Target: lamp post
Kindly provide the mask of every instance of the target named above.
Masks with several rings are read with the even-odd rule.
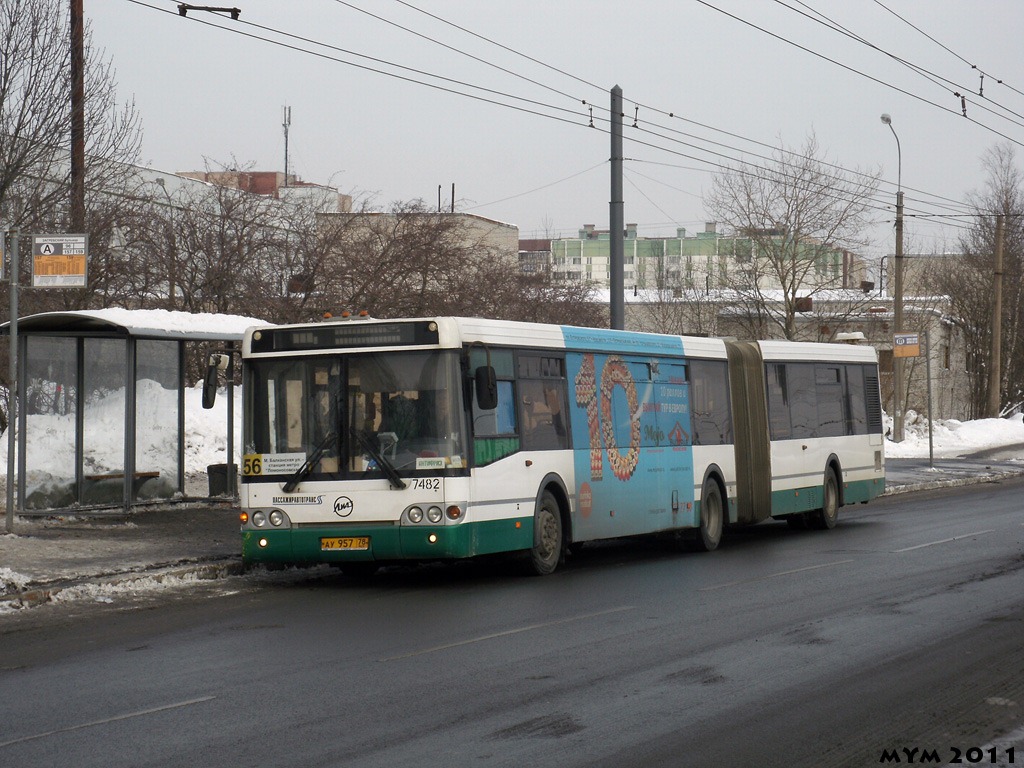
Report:
[[[894,333],[902,332],[903,320],[903,195],[901,183],[901,149],[899,139],[892,125],[890,114],[881,114],[881,121],[889,127],[896,141],[898,160],[898,184],[896,208],[894,275]],[[902,358],[896,356],[894,351],[893,361],[894,387],[894,419],[893,438],[894,442],[901,442],[904,437],[904,422],[903,401],[904,375]]]

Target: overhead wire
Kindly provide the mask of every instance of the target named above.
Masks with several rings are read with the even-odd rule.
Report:
[[[473,210],[488,207],[515,199],[544,190],[586,174],[598,168],[608,164],[608,159],[603,161],[583,170],[552,182],[542,185],[526,191],[486,203],[469,206],[465,210]]]
[[[298,35],[246,21],[244,23],[254,28],[292,40],[357,57],[382,65],[413,73],[422,77],[433,78],[446,83],[487,93],[496,98],[488,98],[449,87],[346,60],[288,43],[236,29],[234,24],[230,26],[215,24],[203,19],[190,19],[190,20],[247,37],[350,66],[436,89],[457,95],[516,110],[530,114],[580,126],[584,125],[585,117],[577,111],[504,92],[417,69],[345,49]],[[422,10],[403,0],[395,0],[401,4],[491,44],[521,56],[533,62],[594,88],[600,88],[597,85],[559,69],[546,64],[534,58],[473,32],[433,14]],[[637,142],[643,145],[659,151],[666,151],[723,170],[733,171],[735,169],[717,162],[670,150],[651,143]],[[666,141],[673,142],[732,161],[737,161],[735,157],[681,141],[670,136],[653,134]],[[542,108],[571,114],[578,119],[573,120],[497,100],[501,98],[511,99]],[[505,73],[517,77],[562,96],[575,100],[576,98],[558,89],[551,87],[532,79],[524,77],[503,67],[495,67]],[[739,148],[662,126],[658,126],[663,130],[693,138],[706,143],[719,146],[743,153]],[[468,56],[478,61],[489,64],[478,57],[397,24],[394,25],[400,28],[449,49]],[[718,131],[741,140],[764,146],[770,145],[729,132],[679,117],[678,118],[713,131]],[[174,12],[153,6],[141,0],[129,0],[129,2],[151,9],[169,13]],[[674,114],[643,105],[638,102],[631,102],[660,114],[675,118]],[[577,174],[538,188],[537,191],[590,171],[592,167]],[[848,173],[866,175],[827,163],[825,164]],[[340,0],[334,0],[340,4],[361,12],[366,12]],[[395,24],[374,14],[368,15],[390,24]],[[525,192],[505,199],[511,199],[532,193]],[[585,99],[578,99],[583,105],[596,106],[588,103]],[[495,201],[484,205],[491,205],[502,201]],[[611,109],[599,108],[609,113]],[[782,151],[797,155],[787,149]],[[958,201],[946,199],[958,205]],[[878,210],[884,210],[891,206],[887,206]],[[758,155],[764,160],[764,155]]]
[[[774,0],[775,3],[808,19],[878,52],[913,71],[939,87],[949,90],[944,83],[953,88],[950,92],[954,97],[964,99],[963,104],[970,104],[1023,128],[1024,123],[1012,120],[1004,115],[1000,115],[985,104],[991,104],[1016,117],[1024,119],[1024,115],[989,99],[984,104],[965,97],[967,93],[973,93],[972,87],[963,85],[911,62],[886,50],[839,24],[824,14],[815,10],[800,0],[795,0],[799,5],[809,9],[813,16],[790,5],[782,0]]]
[[[900,87],[894,85],[841,62],[807,47],[714,5],[706,0],[695,0],[695,2],[766,34],[778,40],[866,79],[950,114],[959,115],[957,111]],[[1024,147],[1023,143],[967,115],[965,110],[963,118],[980,127],[1018,146]]]
[[[419,69],[404,66],[375,57],[369,56],[345,49],[329,44],[314,40],[310,38],[285,32],[281,30],[254,23],[253,22],[243,21],[243,23],[269,33],[278,34],[290,39],[297,40],[304,43],[321,47],[362,58],[406,71],[409,71],[422,76],[430,77],[454,84],[475,89],[498,96],[520,100],[534,105],[568,112],[575,115],[578,114],[573,111],[556,105],[545,104],[532,99],[527,99],[493,89],[487,88],[451,78],[433,74]],[[359,68],[386,75],[417,84],[424,85],[444,91],[472,98],[501,106],[505,106],[529,113],[544,117],[550,117],[559,118],[532,110],[507,104],[491,99],[484,98],[435,84],[385,71],[330,56],[293,45],[257,35],[246,33],[236,29],[232,26],[225,26],[213,23],[200,19],[193,19],[199,23],[201,23],[248,37],[253,37],[253,38],[316,56]],[[163,10],[150,5],[139,0],[129,0],[129,2],[156,10]],[[341,2],[341,0],[334,0],[337,2],[355,10],[361,10],[346,2]],[[693,147],[699,151],[709,151],[694,145],[690,145],[685,142],[679,142],[684,145]],[[401,25],[395,25],[400,28],[414,34],[418,34]],[[598,87],[593,84],[579,78],[574,78],[593,87]],[[498,46],[502,45],[493,41],[488,38],[481,38],[489,42]],[[368,14],[379,20],[388,21],[375,14]],[[399,0],[402,4],[419,11],[410,4]],[[432,38],[420,35],[435,43],[442,44]],[[721,157],[727,157],[731,160],[732,158],[721,153],[714,153]],[[442,19],[433,14],[426,14],[441,21]],[[691,158],[699,162],[707,162],[699,158]],[[562,92],[555,89],[550,89],[557,93],[562,94]],[[727,147],[737,151],[741,151],[734,147]],[[454,24],[458,29],[463,30],[465,29]],[[724,166],[717,164],[716,165],[724,170]],[[530,57],[526,57],[533,61],[539,61]],[[587,104],[586,100],[581,100],[582,104]],[[445,47],[457,50],[450,46],[445,45]],[[512,50],[505,46],[500,46],[508,50]],[[672,141],[671,137],[662,137]],[[571,123],[578,124],[574,121],[566,121]],[[560,73],[567,74],[562,71],[556,69]],[[704,140],[714,144],[709,140]],[[471,56],[471,54],[464,54]]]
[[[542,102],[417,69],[345,49],[273,28],[238,19],[229,26],[214,23],[204,18],[186,17],[188,21],[207,26],[295,51],[414,84],[535,115],[579,126],[583,118],[581,114],[567,108]],[[343,59],[324,53],[236,28],[240,23],[248,26],[288,38],[371,61],[426,77],[472,89],[532,105],[575,115],[579,120],[572,120],[470,93],[434,83]],[[169,15],[180,16],[175,11],[158,7],[142,0],[125,0],[130,3]]]
[[[440,46],[446,49],[460,54],[485,65],[560,95],[578,101],[583,101],[567,93],[515,72],[499,65],[455,47],[374,13],[358,7],[344,0],[334,0],[334,2],[382,22]],[[415,10],[420,10],[404,2],[402,3]],[[440,18],[431,14],[426,14],[438,20]]]
[[[921,34],[965,64],[976,70],[983,76],[991,76],[979,67],[951,49],[888,7],[878,0],[874,0],[875,4]],[[1024,96],[1024,92],[1010,85],[1003,80],[996,78],[995,82],[1003,86],[1020,95]]]

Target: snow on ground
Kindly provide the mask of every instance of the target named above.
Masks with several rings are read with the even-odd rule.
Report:
[[[1024,414],[1018,414],[1007,418],[991,418],[963,422],[955,420],[936,420],[932,427],[932,443],[935,458],[954,458],[994,448],[1024,444]],[[898,444],[887,439],[885,443],[885,454],[887,458],[928,458],[929,452],[928,420],[913,410],[906,412],[904,426],[904,440]],[[892,418],[887,416],[885,422],[887,434],[891,432]]]

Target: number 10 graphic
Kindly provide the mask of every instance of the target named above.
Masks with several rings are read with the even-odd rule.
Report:
[[[641,438],[640,413],[636,385],[626,365],[619,356],[609,356],[602,367],[599,389],[597,383],[594,355],[589,353],[583,356],[580,370],[575,379],[576,393],[576,403],[586,409],[590,452],[591,480],[596,481],[603,479],[602,443],[613,473],[621,481],[629,480],[636,468],[639,459]],[[624,455],[617,446],[614,426],[612,397],[615,387],[622,387],[626,396],[629,415],[630,431],[628,449]]]

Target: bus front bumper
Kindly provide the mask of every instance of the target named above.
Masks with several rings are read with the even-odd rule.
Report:
[[[295,527],[276,529],[260,529],[244,528],[242,532],[242,555],[244,563],[307,564],[322,563],[337,564],[374,561],[461,559],[488,552],[529,548],[532,544],[532,525],[517,525],[511,521],[502,521],[503,525],[466,523],[454,525],[413,525],[373,524],[339,527]]]

